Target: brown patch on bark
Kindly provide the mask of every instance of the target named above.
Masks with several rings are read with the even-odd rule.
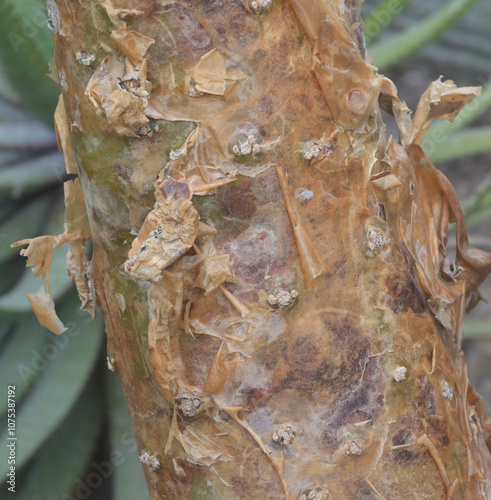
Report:
[[[125,182],[125,183],[130,184],[131,182],[131,178],[132,174],[131,169],[129,166],[122,164],[117,164],[114,166],[114,170],[117,176]]]
[[[174,49],[179,60],[188,60],[193,58],[202,56],[213,49],[213,44],[209,34],[190,10],[181,5],[176,2],[167,6],[160,16],[166,24],[169,23],[169,26],[179,26],[179,30],[172,30],[172,32],[175,44]],[[169,47],[162,44],[164,48],[167,48],[167,53]]]
[[[428,426],[427,433],[434,445],[438,448],[440,448],[448,446],[450,442],[448,434],[448,425],[446,421],[442,420],[432,419],[428,419],[427,422]]]
[[[393,459],[400,465],[406,465],[410,463],[416,462],[419,458],[420,454],[416,446],[414,449],[408,449],[394,450],[392,453]],[[416,443],[417,437],[411,428],[402,428],[393,435],[392,442],[392,446],[397,446],[409,444]]]
[[[414,406],[420,410],[424,415],[438,415],[437,400],[435,390],[429,379],[425,376],[419,376],[420,385],[420,389],[419,394],[415,397],[414,402]]]
[[[268,273],[269,268],[273,264],[276,252],[276,239],[270,231],[246,231],[239,236],[235,241],[226,246],[226,250],[231,256],[235,269],[236,275],[239,279],[248,284],[255,285],[261,284],[265,279]]]
[[[176,200],[187,199],[191,199],[191,192],[188,185],[184,183],[169,180],[165,180],[160,186],[161,191],[162,191],[166,198],[173,196]]]
[[[211,365],[221,342],[218,338],[207,335],[195,335],[195,339],[190,334],[180,333],[179,338],[180,352],[182,357],[185,361],[186,371],[186,379],[188,384],[197,387],[204,387],[205,382]]]
[[[253,179],[244,179],[239,182],[227,186],[220,189],[217,197],[218,203],[224,214],[232,217],[249,218],[254,214],[256,210],[254,194],[252,190]]]
[[[249,388],[245,390],[240,392],[244,407],[249,408],[260,408],[265,407],[267,403],[272,396],[272,392],[258,388]]]
[[[390,298],[388,305],[395,314],[407,313],[410,308],[416,314],[422,313],[426,311],[426,304],[409,273],[397,272],[390,275],[386,278],[385,282]]]

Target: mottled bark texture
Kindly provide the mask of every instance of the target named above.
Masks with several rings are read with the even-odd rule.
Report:
[[[54,32],[57,68],[63,95],[56,122],[66,153],[70,155],[70,140],[85,201],[93,244],[92,274],[97,300],[106,320],[109,359],[123,384],[152,499],[168,498],[253,499],[491,499],[490,430],[482,401],[469,384],[461,347],[463,313],[479,299],[477,287],[491,269],[491,256],[469,247],[459,204],[445,176],[436,170],[419,146],[433,118],[452,119],[479,89],[457,87],[451,82],[434,81],[422,98],[413,120],[391,81],[378,74],[365,49],[358,0],[49,0],[50,24]],[[86,303],[90,303],[89,267],[79,262],[74,273]],[[386,139],[380,106],[395,116],[400,138]],[[448,222],[457,223],[457,254],[454,262],[446,250]],[[88,239],[84,231],[71,239],[77,249]]]

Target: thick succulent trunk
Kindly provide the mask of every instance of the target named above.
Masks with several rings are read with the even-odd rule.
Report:
[[[468,247],[458,201],[443,175],[430,164],[419,145],[433,117],[452,118],[477,89],[458,89],[449,82],[434,82],[422,99],[412,123],[391,82],[376,72],[365,50],[357,0],[179,0],[81,0],[76,2],[49,0],[50,24],[54,32],[57,68],[64,97],[56,121],[66,155],[73,151],[87,210],[93,244],[92,274],[98,303],[106,320],[109,360],[123,383],[152,499],[163,498],[258,499],[491,498],[491,456],[486,443],[490,432],[481,399],[469,385],[461,347],[463,315],[466,297],[473,303],[491,264],[490,256]],[[400,130],[399,142],[385,138],[379,103],[395,116]],[[445,250],[448,221],[457,221],[458,259],[452,264]],[[86,242],[86,233],[71,239]]]

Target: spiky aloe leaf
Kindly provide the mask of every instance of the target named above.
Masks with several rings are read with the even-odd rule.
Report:
[[[30,157],[3,167],[0,173],[0,200],[8,200],[12,198],[16,199],[22,195],[34,191],[38,191],[50,186],[58,185],[64,174],[64,164],[62,156],[57,150],[34,157]]]
[[[0,381],[5,387],[13,383],[16,385],[16,398],[17,404],[21,403],[23,398],[36,381],[36,377],[32,376],[31,370],[35,370],[35,364],[39,363],[40,358],[34,354],[42,352],[43,348],[53,341],[47,335],[48,332],[39,324],[35,318],[31,315],[28,319],[13,325],[14,331],[0,353],[0,361],[2,368],[0,375]],[[7,408],[7,400],[1,402],[0,407],[0,414],[5,415]],[[27,344],[30,349],[25,349]]]
[[[3,0],[0,4],[0,59],[4,71],[29,111],[47,124],[53,124],[53,111],[56,105],[58,92],[57,84],[47,77],[48,69],[48,62],[53,56],[53,49],[51,32],[47,28],[47,15],[45,2],[41,0]]]
[[[83,474],[89,462],[100,434],[103,418],[104,408],[101,385],[94,378],[86,385],[77,402],[65,419],[59,425],[36,455],[34,459],[25,472],[19,476],[20,483],[18,495],[21,500],[49,500],[70,498],[75,487],[85,483]],[[94,463],[99,466],[99,470],[92,471],[91,484],[96,486],[105,479],[101,475],[100,464]]]
[[[384,70],[394,64],[406,58],[450,28],[462,18],[463,14],[476,4],[480,0],[452,0],[438,10],[437,12],[426,19],[422,20],[414,26],[401,33],[394,35],[389,38],[373,44],[370,48],[371,55],[375,63],[380,70]]]
[[[429,154],[434,162],[440,162],[488,152],[491,151],[491,126],[474,127],[461,131],[449,134],[440,139],[435,145],[432,151],[430,149]]]
[[[370,44],[377,40],[382,33],[387,29],[398,15],[403,11],[409,0],[385,0],[380,4],[365,18],[365,35],[366,43]]]
[[[35,454],[68,414],[76,402],[90,376],[101,345],[102,333],[102,321],[87,322],[87,316],[79,316],[78,296],[73,292],[60,303],[60,315],[69,324],[67,333],[53,339],[39,351],[29,351],[27,363],[18,365],[18,376],[9,382],[14,385],[24,379],[34,377],[36,382],[32,389],[24,399],[22,406],[19,405],[16,417],[16,431],[22,439],[22,445],[17,448],[16,465],[19,469]],[[1,450],[6,450],[7,434],[4,430],[0,436]],[[5,476],[9,467],[6,459],[2,461],[0,472]],[[24,334],[20,328],[19,335]]]
[[[110,456],[114,457],[113,490],[114,498],[121,500],[132,500],[136,498],[143,500],[149,499],[141,462],[138,458],[138,449],[134,438],[125,397],[120,382],[114,373],[108,372],[105,379],[109,404],[110,442]]]

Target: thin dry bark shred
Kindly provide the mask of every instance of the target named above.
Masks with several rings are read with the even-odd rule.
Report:
[[[65,83],[56,122],[68,169],[81,179],[66,185],[67,221],[64,235],[17,242],[30,245],[24,253],[48,286],[29,298],[41,322],[58,334],[64,329],[55,314],[48,283],[50,256],[55,246],[70,241],[69,268],[87,310],[94,311],[93,285],[107,323],[109,357],[124,386],[152,498],[295,499],[490,499],[491,493],[490,429],[482,401],[469,384],[461,347],[464,310],[473,308],[479,299],[478,287],[491,269],[491,256],[469,246],[460,205],[448,180],[431,162],[420,146],[433,119],[453,120],[461,108],[479,93],[478,87],[457,88],[451,81],[434,81],[422,97],[412,120],[393,83],[377,72],[365,50],[358,1],[296,0],[138,0],[50,1],[60,79]],[[400,138],[385,138],[380,107],[395,116]],[[456,261],[446,251],[449,223],[456,223]],[[82,249],[90,236],[95,250],[91,266]]]

